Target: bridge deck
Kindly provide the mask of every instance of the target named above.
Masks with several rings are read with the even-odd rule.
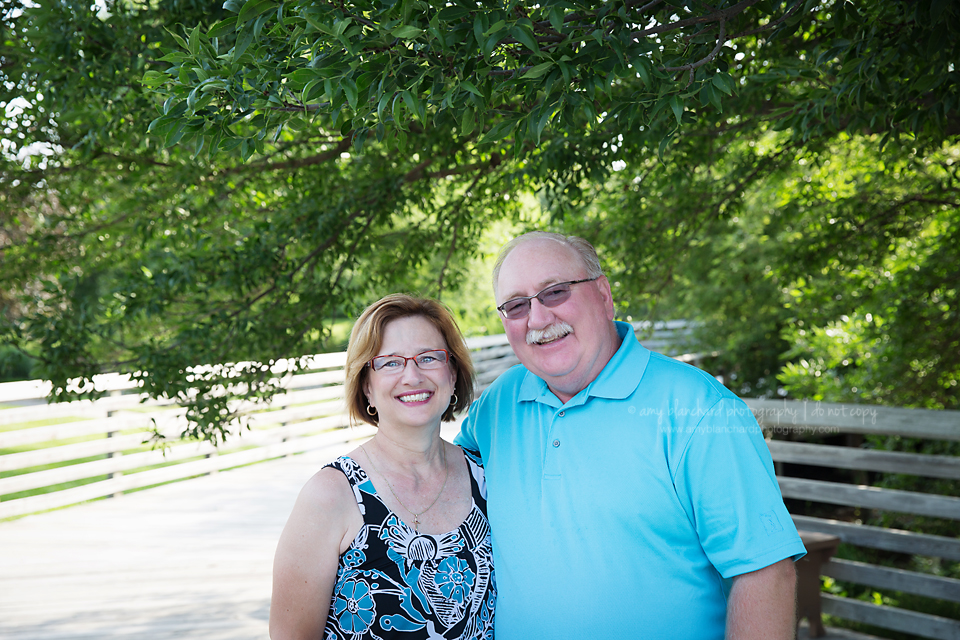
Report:
[[[259,464],[4,523],[0,523],[0,638],[7,640],[85,640],[194,638],[208,640],[261,640],[266,639],[273,553],[280,533],[301,486],[321,465],[357,445],[348,445]]]

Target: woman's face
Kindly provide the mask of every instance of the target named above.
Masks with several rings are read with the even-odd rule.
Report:
[[[438,425],[443,414],[449,406],[456,379],[453,367],[449,363],[436,369],[423,370],[412,360],[406,360],[402,370],[384,368],[379,371],[369,369],[363,389],[371,406],[377,409],[380,427],[414,427]],[[385,326],[382,344],[377,355],[395,355],[410,358],[427,351],[449,348],[439,331],[429,320],[421,316],[408,316],[391,321]]]

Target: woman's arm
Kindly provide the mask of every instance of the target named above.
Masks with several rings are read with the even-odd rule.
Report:
[[[280,538],[274,560],[272,593],[269,622],[271,640],[316,640],[322,637],[337,574],[339,555],[349,544],[363,522],[345,475],[333,468],[325,468],[313,476],[302,489]]]

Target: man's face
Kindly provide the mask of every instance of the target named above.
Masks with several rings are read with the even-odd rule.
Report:
[[[572,285],[570,298],[556,307],[547,308],[536,299],[531,300],[529,315],[515,319],[501,318],[510,343],[519,360],[532,372],[546,381],[551,389],[564,403],[594,380],[619,347],[619,339],[613,324],[614,310],[609,283],[604,276],[594,281]],[[527,240],[512,250],[501,265],[497,289],[497,306],[519,296],[533,296],[552,284],[585,279],[588,271],[579,256],[572,248],[549,239]]]

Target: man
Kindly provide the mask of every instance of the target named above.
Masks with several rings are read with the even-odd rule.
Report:
[[[498,590],[496,640],[587,638],[658,638],[704,640],[724,638],[786,639],[794,637],[795,561],[805,551],[782,501],[763,436],[747,406],[704,372],[644,349],[627,323],[615,322],[611,290],[592,245],[578,238],[533,231],[506,244],[494,270],[494,291],[508,339],[522,365],[503,374],[472,406],[456,442],[481,453],[485,463]]]

